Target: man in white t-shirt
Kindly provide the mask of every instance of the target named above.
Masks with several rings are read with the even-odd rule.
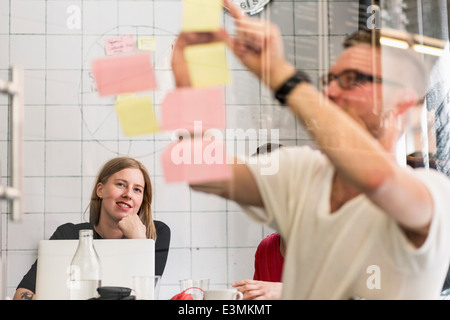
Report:
[[[265,175],[262,170],[268,159],[257,163],[233,164],[233,177],[230,181],[193,185],[192,189],[216,194],[238,202],[251,217],[276,229],[286,241],[287,245],[283,275],[283,299],[349,299],[356,297],[367,299],[438,299],[450,260],[450,183],[447,177],[433,170],[413,169],[399,165],[395,159],[395,146],[402,132],[402,117],[411,108],[418,104],[426,91],[425,83],[426,75],[410,52],[406,51],[402,54],[380,48],[376,32],[361,33],[346,42],[347,47],[332,67],[325,81],[324,95],[310,85],[306,74],[297,71],[284,57],[282,40],[278,28],[272,24],[242,15],[237,7],[229,0],[224,1],[235,21],[236,36],[232,37],[222,31],[206,34],[181,33],[174,48],[172,64],[177,86],[190,86],[190,81],[183,55],[183,48],[191,44],[215,41],[226,41],[237,57],[274,92],[278,100],[289,107],[295,115],[307,128],[320,150],[314,150],[308,147],[282,148],[270,154],[270,159],[278,162],[278,173]]]

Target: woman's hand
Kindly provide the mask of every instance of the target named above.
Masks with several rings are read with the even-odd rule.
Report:
[[[238,291],[242,292],[244,296],[243,299],[246,300],[277,300],[281,299],[281,296],[283,285],[281,282],[276,282],[260,281],[247,279],[235,282],[232,286],[238,288]]]
[[[146,239],[146,228],[144,224],[142,222],[137,214],[132,214],[134,215],[127,216],[122,219],[118,224],[119,229],[122,231],[124,238],[131,239]]]
[[[24,288],[18,288],[15,293],[13,299],[14,300],[35,300],[36,298],[34,292]]]

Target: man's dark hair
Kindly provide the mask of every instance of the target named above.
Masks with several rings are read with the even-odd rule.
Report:
[[[368,44],[375,47],[379,48],[380,46],[380,31],[377,29],[361,29],[351,34],[345,39],[343,43],[343,47],[346,49],[355,45],[360,44]]]

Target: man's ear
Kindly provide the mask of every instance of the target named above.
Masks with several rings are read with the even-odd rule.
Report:
[[[395,114],[398,115],[404,114],[407,111],[413,106],[417,104],[419,102],[418,100],[419,98],[416,92],[412,89],[403,89],[405,90],[401,90],[401,95],[398,100],[399,101],[396,106]]]

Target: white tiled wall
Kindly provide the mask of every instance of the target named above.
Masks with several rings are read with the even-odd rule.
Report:
[[[99,98],[89,70],[91,59],[104,56],[102,44],[107,37],[123,34],[155,36],[157,48],[153,58],[159,89],[153,92],[146,92],[154,101],[156,114],[166,93],[174,87],[170,66],[171,46],[181,26],[182,1],[176,0],[1,0],[0,5],[0,78],[7,79],[9,66],[20,65],[25,68],[25,78],[24,179],[25,183],[24,198],[25,217],[22,223],[14,223],[7,219],[8,207],[4,201],[0,207],[2,214],[2,257],[7,269],[7,295],[12,296],[16,286],[35,258],[38,240],[49,238],[57,226],[69,221],[78,223],[87,220],[86,209],[94,177],[102,164],[110,158],[120,155],[130,155],[142,161],[149,169],[154,189],[154,217],[168,224],[172,231],[171,247],[161,289],[161,298],[168,299],[178,292],[178,280],[185,278],[209,277],[213,287],[226,287],[236,280],[252,277],[254,252],[260,240],[273,231],[249,220],[235,203],[192,191],[184,184],[165,184],[159,156],[171,140],[169,132],[128,139],[121,131],[114,111],[112,98]],[[288,59],[298,67],[306,70],[315,80],[324,70],[319,58],[325,52],[325,59],[332,61],[340,51],[340,42],[344,35],[357,29],[358,1],[309,1],[275,0],[260,17],[274,21],[280,26]],[[289,110],[276,107],[270,94],[233,56],[228,56],[233,81],[226,89],[227,118],[228,128],[278,129],[281,143],[288,145],[311,143],[305,131],[295,120]],[[8,183],[7,131],[8,125],[7,98],[0,96],[0,138],[1,184]],[[66,26],[67,10],[73,4],[81,9],[81,29],[70,29]],[[233,34],[232,22],[228,16],[224,14],[224,25]],[[318,22],[324,20],[330,28],[319,28]],[[248,154],[256,152],[254,147]]]

